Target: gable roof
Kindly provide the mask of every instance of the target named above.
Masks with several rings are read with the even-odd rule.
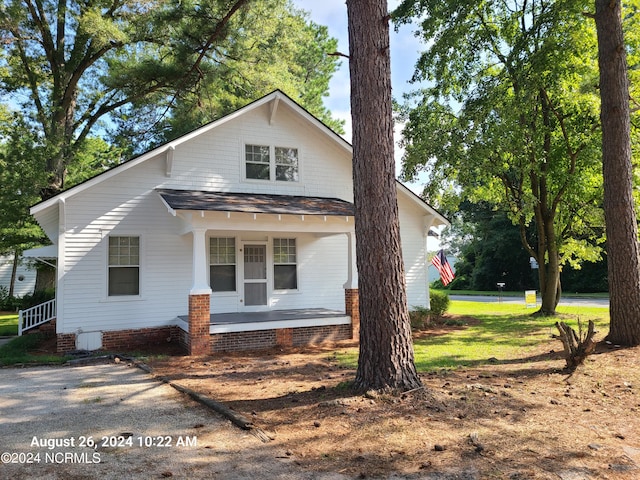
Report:
[[[31,207],[30,213],[34,215],[44,211],[55,205],[108,179],[161,154],[170,155],[176,147],[215,128],[235,119],[251,111],[259,108],[271,102],[271,116],[274,116],[281,102],[296,113],[300,118],[313,126],[331,142],[335,144],[351,156],[353,152],[351,144],[305,109],[290,97],[280,90],[275,90],[269,94],[248,104],[234,112],[146,152],[110,169],[100,173],[46,200],[40,202]],[[400,182],[396,180],[397,189],[406,195],[422,209],[434,217],[433,226],[442,225],[448,225],[449,221],[421,198]]]
[[[281,102],[288,106],[303,120],[313,125],[331,141],[351,155],[352,151],[352,145],[283,92],[277,89],[271,93],[239,109],[232,113],[198,128],[175,139],[152,149],[110,169],[100,173],[50,198],[40,202],[31,207],[30,212],[34,214],[46,209],[55,204],[60,200],[65,200],[87,189],[160,154],[167,154],[178,146],[215,128],[239,117],[266,104],[272,103],[272,116]]]

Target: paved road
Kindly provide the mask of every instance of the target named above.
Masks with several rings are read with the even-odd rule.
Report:
[[[493,296],[471,295],[454,295],[449,295],[450,300],[465,301],[469,301],[493,303],[497,302],[519,304],[524,304],[524,293],[522,297],[508,297],[504,296],[500,298]],[[601,298],[588,298],[566,297],[561,297],[560,305],[572,306],[599,307],[609,307],[609,300]],[[540,299],[538,296],[538,304],[540,304]]]

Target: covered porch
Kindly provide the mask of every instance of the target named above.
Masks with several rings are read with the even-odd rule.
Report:
[[[307,345],[315,345],[357,338],[359,325],[356,300],[351,306],[350,315],[342,311],[319,308],[314,308],[234,313],[208,314],[208,333],[204,327],[200,329],[200,336],[194,335],[188,328],[199,327],[188,314],[178,317],[177,323],[181,333],[180,340],[184,347],[192,354],[270,349],[276,347],[295,347]],[[197,343],[195,347],[201,350],[194,352],[194,341],[204,342],[204,346]]]
[[[246,350],[288,345],[299,345],[352,338],[354,327],[358,328],[357,313],[353,299],[357,297],[357,273],[355,263],[355,244],[352,203],[337,199],[278,195],[158,190],[158,194],[172,215],[182,222],[184,234],[191,235],[193,244],[192,285],[189,295],[189,311],[175,320],[182,333],[183,343],[190,354],[204,354],[217,351]]]
[[[303,309],[276,310],[257,312],[246,312],[210,314],[210,334],[253,331],[288,328],[313,327],[331,325],[351,325],[351,317],[342,311],[320,308],[307,308]],[[181,315],[179,319],[179,326],[188,333],[189,315]]]

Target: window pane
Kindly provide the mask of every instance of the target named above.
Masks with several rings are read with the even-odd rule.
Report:
[[[274,287],[276,290],[289,289],[297,289],[297,280],[296,265],[274,265]]]
[[[270,178],[270,172],[269,165],[260,164],[252,163],[247,162],[246,167],[246,178],[250,179],[269,180]]]
[[[282,166],[278,165],[276,167],[276,180],[280,181],[284,181],[297,182],[298,180],[298,174],[297,167],[286,166]]]
[[[294,264],[296,263],[296,239],[274,239],[274,264],[283,264],[285,263]]]
[[[109,267],[109,296],[132,295],[139,295],[139,267]]]
[[[116,266],[120,265],[125,266],[139,266],[139,253],[140,249],[139,244],[139,237],[119,236],[110,236],[109,239],[109,257],[108,255],[109,266]]]
[[[275,147],[276,180],[283,181],[298,181],[298,151],[294,148]]]
[[[269,146],[250,145],[246,145],[246,161],[254,163],[269,163]]]
[[[231,292],[236,291],[236,269],[235,265],[212,265],[210,268],[211,287],[214,292]]]
[[[235,265],[236,261],[235,246],[235,238],[231,237],[224,237],[220,238],[210,238],[210,265]]]

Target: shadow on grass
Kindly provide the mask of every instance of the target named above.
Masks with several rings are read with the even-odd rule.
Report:
[[[61,364],[66,362],[70,358],[66,356],[43,354],[38,354],[37,349],[47,338],[42,334],[37,333],[17,337],[0,347],[0,365],[5,366],[20,364]]]

